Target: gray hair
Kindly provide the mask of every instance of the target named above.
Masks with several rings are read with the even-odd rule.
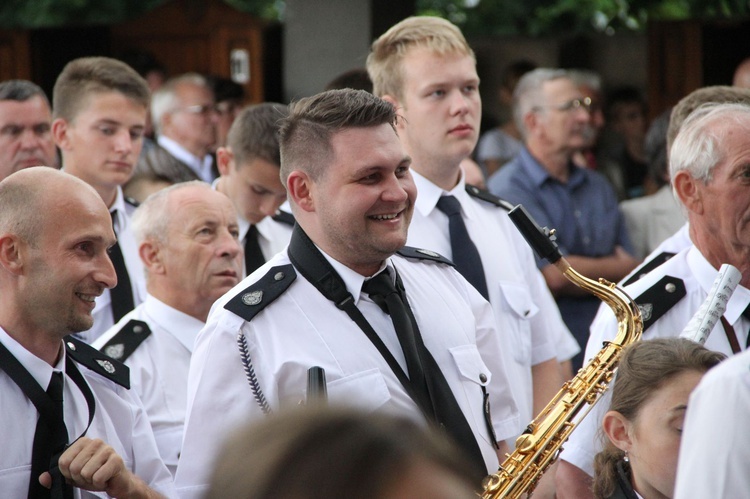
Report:
[[[32,82],[25,80],[16,80],[18,79],[0,82],[0,101],[9,101],[24,102],[36,96],[40,96],[47,106],[51,108],[49,101],[44,91],[39,86]]]
[[[672,179],[680,171],[685,170],[695,179],[707,183],[712,181],[714,167],[725,159],[725,152],[721,145],[730,127],[727,126],[715,127],[715,123],[720,120],[723,124],[728,122],[740,128],[750,132],[750,105],[737,103],[710,103],[698,107],[683,123],[670,151],[669,158],[670,175]]]
[[[182,85],[190,84],[202,87],[211,90],[206,78],[197,73],[186,73],[170,79],[161,87],[154,92],[151,99],[151,114],[153,126],[157,134],[161,132],[162,119],[164,115],[177,109],[181,104],[177,96],[177,89]]]
[[[544,104],[544,97],[542,91],[544,83],[562,78],[571,79],[568,71],[562,69],[544,68],[538,68],[523,75],[516,86],[513,97],[513,114],[516,125],[523,138],[526,139],[527,132],[524,121],[524,117],[536,107]]]
[[[168,230],[172,213],[168,205],[170,194],[181,189],[193,187],[198,187],[212,190],[211,186],[203,181],[196,180],[172,185],[152,194],[141,203],[132,215],[132,230],[138,246],[150,239],[164,244],[167,240]]]
[[[585,86],[597,92],[601,92],[602,86],[600,75],[594,71],[581,69],[574,69],[572,70],[568,70],[568,75],[577,87]]]

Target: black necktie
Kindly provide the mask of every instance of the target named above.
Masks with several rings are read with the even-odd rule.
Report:
[[[488,291],[482,263],[478,250],[469,235],[461,214],[461,203],[454,197],[449,195],[440,197],[437,204],[437,208],[449,217],[449,231],[453,262],[457,270],[488,300]]]
[[[45,418],[41,413],[37,423],[32,450],[32,483],[43,471],[49,471],[52,477],[52,486],[50,490],[41,486],[37,487],[30,487],[29,497],[60,499],[72,499],[73,495],[72,486],[67,484],[58,467],[58,459],[65,449],[68,442],[68,433],[64,422],[63,407],[63,384],[62,373],[56,371],[52,376],[46,392],[53,404],[52,416]]]
[[[748,305],[742,313],[741,315],[750,322],[750,305]],[[746,349],[750,349],[750,332],[748,332],[748,336],[746,340]]]
[[[258,237],[259,235],[256,225],[251,225],[245,238],[245,261],[246,275],[250,275],[254,271],[265,263],[265,259],[261,250]]]
[[[111,249],[109,254],[117,275],[117,285],[110,290],[112,310],[114,322],[117,323],[122,317],[135,308],[134,298],[133,298],[131,282],[127,270],[122,252],[118,241]],[[114,228],[114,221],[116,214],[116,210],[111,213]]]
[[[412,384],[424,385],[424,372],[418,351],[413,328],[402,297],[394,285],[392,278],[387,269],[364,283],[362,290],[391,317],[397,336],[405,357],[409,376]]]

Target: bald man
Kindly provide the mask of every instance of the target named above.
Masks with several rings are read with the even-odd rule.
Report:
[[[3,409],[0,435],[5,451],[0,454],[0,489],[6,497],[88,497],[95,497],[86,491],[101,491],[115,497],[174,497],[170,474],[159,457],[154,438],[139,399],[128,391],[129,377],[127,368],[68,335],[91,328],[95,298],[116,284],[116,275],[107,251],[116,241],[107,207],[93,188],[71,175],[46,167],[34,167],[19,171],[0,182],[0,306],[0,405]]]

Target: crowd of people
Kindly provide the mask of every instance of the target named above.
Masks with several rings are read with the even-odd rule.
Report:
[[[533,498],[602,498],[741,497],[748,489],[742,416],[747,415],[750,329],[750,148],[750,91],[737,86],[699,88],[648,125],[646,102],[633,87],[605,90],[600,77],[591,71],[543,68],[523,59],[509,65],[501,81],[502,122],[480,138],[482,107],[474,52],[456,25],[436,17],[410,17],[374,40],[365,67],[336,77],[325,91],[287,105],[270,102],[243,107],[242,87],[192,72],[167,78],[159,65],[135,69],[121,60],[94,56],[69,62],[58,77],[50,100],[30,81],[0,81],[0,413],[5,451],[0,457],[0,489],[5,497],[171,497],[324,498],[472,498],[514,448],[515,440],[569,378],[618,333],[615,313],[532,251],[507,213],[521,203],[539,225],[556,229],[554,241],[573,268],[587,277],[619,282],[642,310],[643,340],[625,347],[613,386],[571,436],[558,462],[538,482]],[[722,264],[737,266],[743,277],[705,346],[678,336],[701,307]]]

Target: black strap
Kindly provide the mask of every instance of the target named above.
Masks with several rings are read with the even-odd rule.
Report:
[[[135,305],[131,283],[121,248],[117,240],[114,245],[110,250],[109,254],[117,275],[117,285],[110,290],[112,312],[115,324],[125,315],[134,309]],[[114,220],[117,212],[116,210],[111,212],[114,227]]]
[[[453,195],[440,196],[436,207],[448,216],[449,224],[449,234],[453,261],[457,270],[480,292],[485,299],[489,299],[487,284],[482,262],[477,248],[469,234],[461,213],[461,204]]]
[[[737,354],[741,352],[738,340],[734,329],[729,323],[727,319],[723,315],[720,320],[727,339],[730,345],[733,354]]]
[[[36,381],[35,379],[1,342],[0,345],[0,369],[4,370],[36,408],[39,413],[40,419],[45,422],[46,429],[42,429],[38,422],[36,430],[46,432],[37,439],[36,433],[32,450],[32,464],[29,485],[29,499],[41,497],[51,497],[55,499],[67,498],[63,479],[57,464],[60,456],[68,446],[55,450],[50,462],[46,457],[50,452],[43,449],[48,438],[55,432],[59,419],[56,407],[48,395]],[[86,434],[93,420],[96,408],[94,395],[72,359],[66,358],[66,373],[76,384],[83,394],[88,406],[89,418],[87,427],[78,438]],[[45,471],[49,471],[53,479],[52,492],[39,484],[39,475]]]
[[[424,344],[416,321],[409,306],[405,307],[414,330],[414,335],[423,365],[431,373],[427,378],[427,394],[430,400],[426,401],[416,388],[378,335],[355,304],[352,296],[341,278],[299,225],[295,225],[288,249],[289,258],[299,272],[325,296],[354,321],[378,350],[408,394],[412,398],[428,420],[445,429],[448,433],[463,450],[474,466],[479,478],[486,476],[486,467],[483,456],[472,430],[441,371],[438,365]],[[403,290],[403,285],[397,273],[396,286]]]
[[[250,275],[254,271],[265,263],[265,258],[263,255],[259,242],[259,233],[256,225],[254,224],[250,226],[250,227],[245,237],[245,261],[246,275]]]
[[[741,314],[744,318],[750,321],[750,305],[748,305]],[[750,348],[750,333],[749,331],[747,336],[746,343],[746,348]]]

